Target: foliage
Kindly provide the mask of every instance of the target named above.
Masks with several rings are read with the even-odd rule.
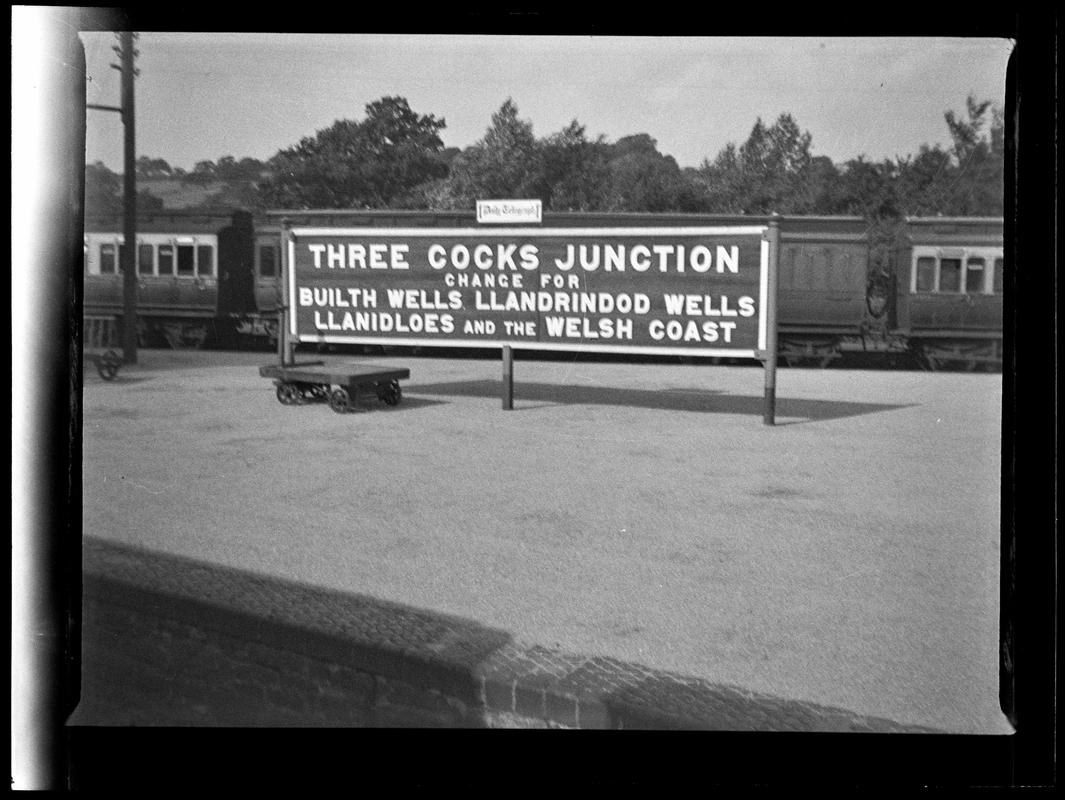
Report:
[[[603,209],[603,202],[601,188],[608,180],[610,175],[608,164],[610,149],[602,135],[594,140],[588,140],[583,127],[575,118],[566,128],[548,137],[540,143],[541,175],[541,194],[545,208],[562,211],[589,211]]]
[[[791,114],[781,114],[773,125],[767,127],[758,117],[747,139],[738,149],[732,142],[721,151],[712,163],[705,161],[696,176],[705,186],[709,210],[727,213],[807,213],[823,200],[824,182],[833,178],[832,173],[822,161],[818,163],[816,171],[810,149],[812,138],[810,132],[802,132]],[[815,175],[818,181],[816,189],[809,183]]]
[[[656,141],[647,134],[637,134],[622,138],[610,148],[609,175],[604,191],[603,206],[606,211],[641,211],[658,212],[699,210],[694,200],[696,193],[672,156],[664,155],[658,151]]]
[[[173,176],[173,171],[171,167],[164,159],[158,158],[152,158],[142,155],[136,159],[135,166],[137,178],[167,178]]]
[[[85,214],[90,215],[111,215],[122,214],[124,210],[123,193],[124,189],[122,176],[111,171],[102,162],[98,161],[85,167]],[[162,210],[164,205],[161,199],[143,190],[138,190],[136,202],[139,211],[155,211]]]
[[[102,162],[98,161],[85,167],[85,209],[87,214],[104,214],[121,213],[123,204],[122,199],[122,180],[121,176],[111,171]]]
[[[542,155],[537,145],[530,122],[519,119],[517,106],[509,97],[493,116],[484,137],[458,155],[452,163],[450,171],[449,206],[455,208],[472,208],[477,199],[522,198],[539,196],[543,181]]]
[[[268,163],[272,176],[261,186],[264,198],[271,205],[283,208],[378,208],[404,204],[421,183],[446,176],[447,166],[441,156],[443,145],[438,132],[446,126],[444,120],[416,114],[402,97],[385,97],[366,106],[366,117],[364,121],[341,120],[275,155]]]
[[[442,146],[443,119],[415,113],[403,97],[384,97],[367,105],[364,120],[343,119],[273,156],[268,162],[230,156],[198,162],[189,174],[163,160],[142,155],[137,161],[138,178],[172,178],[195,184],[222,184],[206,203],[247,208],[472,208],[477,199],[540,198],[546,210],[760,214],[852,214],[883,222],[909,215],[1002,215],[1006,127],[1001,109],[969,96],[963,115],[948,110],[944,115],[950,146],[921,144],[916,155],[873,163],[861,155],[840,164],[812,152],[812,134],[801,129],[792,115],[782,112],[770,126],[758,118],[743,143],[729,143],[698,167],[681,169],[673,157],[659,151],[657,141],[646,132],[625,136],[612,143],[601,135],[592,139],[578,119],[544,138],[535,137],[531,121],[520,118],[517,104],[509,97],[493,115],[482,139],[463,149]],[[86,167],[86,208],[121,211],[121,178],[99,162]],[[144,207],[161,202],[142,193]]]

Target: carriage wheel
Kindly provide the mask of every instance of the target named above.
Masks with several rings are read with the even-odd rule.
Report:
[[[342,388],[336,388],[329,396],[329,404],[332,410],[337,413],[345,413],[349,410],[350,402],[350,397],[347,391]]]
[[[278,385],[276,394],[279,401],[284,405],[296,405],[302,400],[302,393],[297,384],[288,382],[283,382]]]
[[[113,380],[117,374],[118,370],[118,365],[106,360],[102,360],[97,363],[98,372],[104,380],[109,381]]]
[[[320,401],[327,400],[329,395],[329,384],[310,384],[309,387],[310,396],[315,401]]]
[[[394,406],[400,404],[402,397],[402,392],[398,381],[394,380],[390,381],[382,398],[387,405]]]
[[[100,375],[104,380],[109,381],[113,380],[118,372],[121,360],[115,351],[109,350],[96,362],[97,368]]]

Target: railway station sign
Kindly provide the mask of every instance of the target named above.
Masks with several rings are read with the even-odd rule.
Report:
[[[765,225],[638,227],[289,228],[285,256],[289,338],[303,342],[479,347],[764,358],[767,349],[770,252]]]

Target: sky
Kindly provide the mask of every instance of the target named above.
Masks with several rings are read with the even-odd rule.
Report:
[[[649,133],[684,168],[712,158],[730,142],[743,143],[758,117],[768,124],[787,111],[812,135],[812,151],[839,163],[862,154],[873,161],[916,153],[922,144],[950,143],[943,115],[948,109],[964,115],[967,95],[1004,104],[1006,66],[1014,43],[1004,38],[761,38],[432,35],[342,35],[144,32],[140,34],[136,101],[136,154],[165,159],[172,166],[191,170],[196,162],[226,156],[265,159],[341,119],[363,120],[367,104],[384,96],[404,96],[414,111],[445,119],[444,145],[463,148],[483,137],[493,115],[509,96],[539,138],[558,131],[576,118],[590,137],[604,135],[609,142],[634,133]],[[87,102],[117,106],[121,94],[111,32],[82,32],[87,60]],[[101,161],[117,172],[122,169],[122,128],[118,114],[89,110],[87,122],[86,163]]]

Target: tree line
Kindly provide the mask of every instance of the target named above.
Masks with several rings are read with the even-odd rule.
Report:
[[[197,163],[191,172],[171,167],[165,160],[141,156],[136,163],[138,179],[165,178],[193,185],[222,185],[222,191],[203,201],[207,205],[264,208],[472,209],[479,198],[540,198],[545,210],[572,211],[860,215],[869,218],[897,218],[904,215],[1000,216],[1004,209],[1005,124],[1001,110],[969,96],[964,115],[946,111],[944,119],[951,143],[948,147],[921,145],[916,155],[876,162],[859,156],[840,164],[811,153],[812,136],[787,112],[768,125],[758,118],[743,144],[730,143],[698,167],[681,168],[672,156],[659,152],[656,140],[644,132],[609,141],[603,136],[591,137],[577,119],[548,137],[535,137],[532,122],[521,118],[516,104],[509,97],[493,115],[483,138],[464,149],[443,147],[444,119],[415,112],[403,97],[384,97],[367,105],[363,120],[342,119],[263,161],[229,156]],[[121,179],[99,162],[86,168],[86,205],[89,210],[120,210]],[[163,202],[142,190],[137,194],[142,208],[160,208]]]

